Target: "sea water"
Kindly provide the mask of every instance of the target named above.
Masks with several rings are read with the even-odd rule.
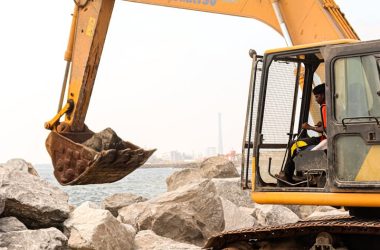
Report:
[[[110,184],[96,184],[72,186],[61,186],[56,180],[53,174],[53,166],[49,164],[37,164],[34,166],[41,178],[42,178],[57,186],[69,195],[69,203],[77,206],[78,205],[85,201],[91,201],[99,204],[103,199],[113,194],[120,193],[131,193],[142,196],[148,199],[167,191],[166,182],[166,178],[179,169],[169,168],[141,168],[136,170],[121,180]]]

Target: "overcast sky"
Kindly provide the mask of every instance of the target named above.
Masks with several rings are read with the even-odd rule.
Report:
[[[233,149],[240,152],[251,62],[247,52],[251,47],[260,53],[269,48],[286,46],[283,38],[262,23],[249,19],[117,1],[115,6],[88,113],[86,123],[94,132],[110,126],[124,139],[146,148],[157,148],[159,153],[175,150],[191,153],[204,152],[207,147],[218,147],[218,112],[222,113],[224,152]],[[69,30],[73,2],[69,0],[2,1],[0,20],[1,33],[0,48],[0,113],[1,117],[0,132],[0,163],[12,158],[22,158],[33,163],[49,163],[50,159],[45,149],[44,142],[49,132],[43,128],[44,122],[52,118],[56,113],[65,64],[63,57]],[[380,1],[335,0],[363,41],[380,38],[380,14]]]

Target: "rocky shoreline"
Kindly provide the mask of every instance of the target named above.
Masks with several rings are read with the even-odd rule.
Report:
[[[200,249],[211,236],[225,231],[257,226],[276,225],[296,222],[301,219],[319,215],[345,214],[346,212],[330,207],[304,206],[260,205],[251,201],[249,191],[243,191],[240,187],[240,177],[233,163],[222,157],[213,157],[201,162],[199,166],[181,169],[167,178],[167,192],[150,199],[129,193],[116,194],[104,199],[100,206],[90,202],[85,202],[76,207],[68,204],[68,195],[60,189],[40,178],[32,165],[18,158],[0,165],[0,249],[124,249],[128,250],[169,249]]]

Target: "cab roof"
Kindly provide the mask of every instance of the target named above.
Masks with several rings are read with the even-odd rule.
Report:
[[[265,54],[269,54],[288,51],[293,51],[301,49],[305,49],[317,47],[322,47],[328,45],[346,44],[359,42],[359,40],[353,39],[340,39],[338,40],[333,40],[320,42],[316,43],[312,43],[300,45],[279,48],[266,50],[265,53]]]

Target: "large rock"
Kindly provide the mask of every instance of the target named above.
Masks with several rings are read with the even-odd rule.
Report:
[[[218,194],[240,206],[253,206],[253,203],[250,198],[250,191],[243,191],[241,187],[241,182],[240,178],[212,178],[212,180],[215,184],[218,192]],[[167,191],[173,191],[179,187],[193,183],[197,183],[207,178],[202,177],[202,169],[183,169],[173,173],[166,179],[167,187]]]
[[[27,227],[15,217],[3,217],[5,218],[0,218],[0,233],[4,233],[8,232],[15,231],[27,230]]]
[[[165,193],[149,201],[133,204],[127,207],[120,209],[118,219],[125,223],[133,225],[138,231],[143,230],[151,230],[161,236],[170,238],[181,242],[185,242],[198,245],[202,245],[208,237],[223,230],[224,226],[224,220],[223,209],[220,197],[216,195],[215,185],[209,180],[203,180],[202,182],[190,184],[179,188],[174,191]]]
[[[78,207],[71,213],[69,218],[64,223],[65,229],[71,233],[68,241],[69,247],[76,249],[97,249],[101,250],[114,249],[126,250],[133,249],[133,240],[135,235],[135,231],[133,227],[129,225],[125,225],[118,221],[108,210],[100,209],[94,204],[89,202],[85,202]]]
[[[100,152],[103,150],[115,149],[119,150],[120,149],[124,149],[123,142],[121,138],[117,135],[115,131],[114,132],[111,128],[107,128],[95,134],[90,138],[82,144],[84,145],[91,148],[96,151]]]
[[[156,235],[153,231],[149,230],[145,230],[138,232],[138,233],[135,238],[135,250],[199,250],[202,248],[197,246],[185,243],[178,242],[168,238]]]
[[[228,200],[221,198],[223,206],[224,214],[225,226],[224,231],[227,231],[240,229],[245,228],[250,228],[257,224],[256,220],[255,220],[251,214],[252,211],[241,209],[238,207],[233,203]]]
[[[230,201],[239,207],[254,207],[254,203],[251,198],[250,194],[250,190],[243,190],[241,186],[241,182],[240,178],[214,178],[212,180],[215,185],[217,192],[218,195]]]
[[[1,193],[0,196],[0,216],[2,214],[5,208],[5,198],[1,196]]]
[[[280,205],[263,205],[255,204],[253,215],[256,219],[259,224],[265,226],[272,226],[286,224],[291,223],[295,223],[299,221],[299,217],[287,207]]]
[[[0,249],[25,250],[25,249],[32,250],[38,250],[42,249],[51,250],[60,250],[67,249],[67,238],[62,232],[55,228],[49,228],[47,229],[31,230],[15,231],[4,233],[0,233]]]
[[[202,177],[205,178],[228,178],[239,177],[239,173],[238,173],[236,168],[233,163],[226,158],[222,156],[214,156],[216,157],[211,157],[207,159],[202,162],[200,168]]]
[[[255,209],[250,207],[239,207],[239,210],[243,213],[247,214],[253,217],[255,213]]]
[[[349,215],[349,212],[341,209],[337,209],[333,207],[327,206],[321,206],[316,208],[313,213],[309,215],[306,219],[314,219],[317,217],[332,216],[336,216]]]
[[[0,166],[0,197],[3,197],[5,201],[4,211],[1,217],[15,216],[29,228],[51,227],[52,226],[59,227],[62,222],[68,217],[69,211],[68,198],[67,194],[62,191],[48,182],[30,174],[20,171],[11,171],[4,167]]]
[[[316,210],[317,206],[307,205],[283,205],[288,208],[292,211],[301,219],[303,219],[307,217],[311,214]]]
[[[31,174],[35,176],[39,176],[38,173],[31,163],[24,161],[26,160],[20,159],[10,159],[12,160],[8,160],[6,163],[0,164],[0,166],[1,166],[10,170],[11,171],[16,170],[14,171],[19,171]]]
[[[303,205],[284,205],[287,207],[295,213],[299,218],[304,219],[308,217],[315,212],[323,212],[333,210],[337,210],[333,207],[329,206],[321,206]]]
[[[172,191],[178,188],[179,187],[192,183],[197,182],[199,182],[202,178],[201,172],[199,168],[187,168],[175,172],[168,177],[167,177],[166,181],[167,185],[167,191]]]
[[[118,210],[129,205],[139,202],[142,202],[147,200],[147,198],[130,193],[118,193],[120,194],[115,194],[105,198],[101,204],[101,208],[108,210],[116,217],[118,216]]]

